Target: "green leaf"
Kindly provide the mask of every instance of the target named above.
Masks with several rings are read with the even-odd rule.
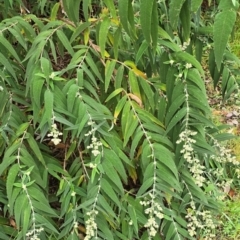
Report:
[[[12,195],[13,185],[15,182],[15,180],[17,176],[19,173],[19,166],[18,164],[14,164],[9,170],[7,177],[6,186],[7,196],[9,200],[11,199]],[[12,207],[11,205],[10,208]]]
[[[189,113],[191,117],[195,118],[196,121],[202,123],[203,123],[207,126],[213,128],[215,128],[215,125],[206,117],[200,113],[195,110],[196,109],[190,108]]]
[[[107,38],[110,25],[110,23],[111,23],[109,18],[105,17],[102,22],[100,26],[99,33],[99,45],[102,58],[105,58],[105,50]]]
[[[232,1],[220,1],[218,7],[219,10],[224,10],[222,11],[229,10],[238,10],[239,5],[238,1],[234,0],[230,0]]]
[[[1,34],[0,37],[0,43],[5,47],[7,51],[9,51],[10,54],[20,63],[21,61],[17,53],[10,42]]]
[[[51,21],[55,21],[57,16],[57,15],[60,5],[59,1],[58,3],[55,3],[51,11],[50,20]]]
[[[18,140],[16,141],[8,148],[7,149],[5,152],[3,159],[1,162],[0,167],[0,177],[2,174],[6,169],[6,168],[10,165],[16,160],[16,156],[12,154],[16,153],[15,152],[20,146],[20,141]]]
[[[133,159],[134,157],[134,155],[137,149],[137,147],[140,141],[144,134],[140,126],[135,132],[134,136],[133,137],[132,144],[131,142],[130,158]]]
[[[128,213],[132,222],[133,222],[133,225],[135,229],[135,232],[138,233],[138,218],[137,214],[135,210],[135,207],[131,205],[128,205]]]
[[[13,215],[14,213],[14,206],[16,198],[17,198],[22,190],[21,188],[16,187],[14,188],[13,189],[12,194],[10,199],[8,199],[9,201],[9,206],[10,214]]]
[[[27,207],[29,207],[29,201],[27,196],[25,192],[23,193],[16,198],[14,208],[14,213],[15,219],[17,226],[22,227],[23,227],[23,222],[21,221],[22,215]],[[30,221],[30,219],[27,220]]]
[[[44,110],[45,108],[44,114],[39,127],[40,129],[47,121],[50,126],[52,124],[51,117],[52,119],[53,107],[53,94],[51,90],[49,89],[47,89],[44,94],[44,104],[45,102]]]
[[[59,234],[59,233],[53,224],[53,222],[48,220],[49,219],[45,216],[40,215],[42,214],[35,213],[36,220],[38,223],[43,225],[44,227],[45,228],[46,228],[57,234]]]
[[[136,102],[132,102],[133,106],[134,104],[135,109],[139,115],[141,119],[142,117],[144,120],[144,121],[148,122],[155,123],[159,126],[163,128],[164,128],[164,126],[162,122],[160,121],[153,115],[149,112],[141,108],[136,104],[134,103]]]
[[[169,16],[170,22],[174,30],[176,30],[178,24],[180,12],[185,1],[186,0],[171,0],[169,6]]]
[[[32,98],[34,101],[34,102],[38,108],[39,110],[41,107],[41,103],[42,105],[41,99],[41,95],[44,82],[45,82],[44,79],[38,77],[34,77],[33,81],[31,82],[32,84]]]
[[[115,240],[115,237],[113,235],[113,231],[108,227],[108,223],[105,218],[101,217],[103,218],[97,218],[97,223],[96,223],[98,227],[100,230],[100,232],[102,232],[105,239],[111,240]],[[113,224],[113,222],[110,222],[110,224]]]
[[[172,41],[172,38],[170,36],[162,27],[158,26],[158,33],[161,37],[163,39],[169,39],[167,40]]]
[[[152,12],[154,3],[155,0],[149,0],[147,1],[141,1],[140,4],[140,21],[142,29],[142,31],[147,43],[150,44],[151,44],[152,39],[151,38],[151,31],[152,25],[151,27]],[[152,23],[153,24],[158,24],[157,21],[156,23]]]
[[[189,69],[187,75],[187,79],[189,80],[197,86],[198,86],[198,87],[202,92],[202,93],[204,96],[206,91],[205,88],[204,81],[201,77],[201,76],[197,70],[198,69]]]
[[[218,141],[224,141],[236,138],[237,136],[234,135],[229,133],[220,133],[214,136],[214,138]]]
[[[44,190],[42,190],[35,185],[31,185],[33,186],[28,187],[28,189],[27,189],[29,194],[32,198],[45,204],[48,205],[48,199],[44,196],[43,191]]]
[[[176,239],[175,236],[175,234],[178,235],[177,238],[180,239],[182,238],[180,238],[178,233],[176,234],[176,223],[174,222],[170,222],[167,228],[166,236],[166,240]]]
[[[34,207],[35,208],[39,210],[44,212],[45,213],[49,216],[56,217],[58,217],[57,213],[54,210],[49,204],[46,204],[42,202],[38,201],[35,201],[33,198],[32,203]]]
[[[123,146],[124,148],[127,144],[130,138],[136,129],[139,124],[138,120],[136,116],[132,114],[129,114],[128,117],[125,128],[124,135],[124,141]]]
[[[144,54],[147,49],[149,45],[146,41],[147,40],[144,40],[139,48],[135,58],[135,64],[137,65],[140,60],[142,59],[142,55]]]
[[[144,174],[143,172],[144,176],[143,181],[144,182],[149,179],[153,177],[154,171],[155,171],[153,162],[150,162],[147,166],[145,170],[144,168]]]
[[[188,41],[190,36],[191,22],[191,15],[190,11],[189,2],[190,1],[186,0],[183,5],[180,13],[180,17],[182,30],[183,41],[186,42]]]
[[[128,14],[129,8],[129,4],[131,4],[131,1],[129,0],[119,0],[118,3],[119,12],[120,20],[121,23],[126,32],[129,33],[128,20]]]
[[[109,59],[106,63],[105,72],[105,91],[106,93],[109,87],[110,81],[113,76],[113,73],[115,69],[116,61],[109,61]]]
[[[160,144],[156,143],[154,143],[154,149],[155,155],[156,155],[158,160],[160,161],[161,165],[165,165],[165,167],[169,169],[174,175],[175,183],[177,179],[178,181],[178,170],[175,163],[174,158],[174,156],[167,148]]]
[[[120,208],[121,208],[121,204],[119,200],[119,198],[113,190],[112,186],[110,185],[108,181],[103,178],[101,180],[101,188],[112,201]]]
[[[225,96],[224,97],[224,101],[226,101],[230,96],[233,92],[237,92],[238,90],[238,86],[236,82],[236,78],[235,80],[234,76],[230,76],[229,81],[228,79],[227,91]]]
[[[27,136],[27,140],[30,147],[37,158],[44,166],[45,164],[45,162],[39,147],[36,141],[32,136],[33,135],[29,134]]]
[[[77,99],[77,94],[79,90],[79,88],[76,84],[72,84],[69,89],[67,93],[67,110],[70,112],[72,112],[74,108],[76,99]]]
[[[124,192],[121,180],[119,177],[118,173],[117,172],[113,166],[111,162],[110,163],[107,159],[102,162],[102,166],[105,173],[108,177],[108,178],[113,179],[114,179],[114,183],[118,188],[121,194],[122,194],[123,196]]]
[[[129,79],[130,88],[131,92],[135,95],[141,100],[141,95],[139,87],[137,78],[134,72],[132,71],[134,70],[130,70],[129,72],[129,76],[128,81]]]
[[[102,211],[103,213],[108,215],[109,217],[109,215],[115,218],[116,216],[116,215],[109,204],[106,200],[102,195],[99,195],[98,200],[98,204],[102,207]],[[106,211],[103,211],[104,210]]]
[[[74,55],[74,51],[72,47],[70,42],[66,36],[63,32],[64,31],[58,30],[56,31],[58,32],[56,32],[59,39],[70,55],[72,56]]]
[[[10,64],[10,63],[6,57],[1,53],[0,54],[0,63],[6,68],[10,75],[12,75],[12,76],[16,81],[17,79],[17,78],[14,70],[12,64]]]
[[[80,35],[84,30],[90,26],[90,22],[86,22],[79,24],[73,33],[70,39],[70,43],[71,43],[75,40],[76,40],[77,37],[80,37]]]
[[[176,124],[184,118],[185,115],[186,117],[187,111],[186,107],[185,107],[181,109],[172,117],[172,118],[168,125],[167,124],[166,135],[175,125],[176,127]]]
[[[32,211],[31,212],[31,208],[30,204],[26,204],[25,202],[25,207],[21,214],[22,226],[22,231],[23,235],[27,235],[26,234],[28,231],[30,223]]]
[[[191,0],[191,11],[195,13],[200,7],[203,1],[204,0]]]
[[[214,50],[215,58],[218,70],[220,70],[223,58],[223,55],[226,48],[229,37],[231,33],[236,20],[236,12],[232,10],[224,10],[216,15],[214,23],[213,36]]]
[[[104,150],[104,154],[105,160],[112,164],[121,177],[124,182],[127,183],[127,177],[125,169],[123,164],[121,160],[113,150],[105,149]],[[118,186],[119,188],[121,187],[119,186]]]
[[[139,80],[139,82],[143,91],[144,92],[147,99],[149,103],[151,108],[154,109],[155,109],[155,103],[154,94],[152,89],[148,81],[145,81],[147,80],[140,77],[138,78]]]
[[[123,88],[119,88],[117,89],[110,94],[105,101],[106,102],[107,102],[120,93],[124,90]]]
[[[122,131],[123,133],[127,132],[125,131],[127,124],[129,112],[130,113],[132,114],[131,109],[130,111],[131,107],[131,106],[129,102],[130,101],[127,101],[124,106],[123,109],[122,113],[121,122]],[[115,113],[114,116],[115,118]]]
[[[159,35],[158,34],[159,19],[158,14],[159,10],[158,12],[158,4],[156,0],[154,0],[152,9],[151,18],[151,34],[152,44],[152,48],[155,50],[157,47]]]
[[[48,83],[49,76],[51,72],[51,64],[49,60],[49,59],[43,57],[40,59],[41,67],[42,72],[47,80]]]
[[[118,68],[117,73],[115,79],[115,88],[120,88],[122,85],[122,81],[124,78],[124,74],[123,76],[124,70],[124,66],[122,65]]]
[[[18,137],[22,135],[26,130],[29,126],[29,122],[25,122],[27,123],[22,123],[18,128],[16,132],[16,136]]]
[[[97,66],[94,62],[91,55],[89,53],[89,56],[88,54],[86,58],[85,58],[88,65],[91,69],[93,73],[97,76],[98,79],[102,81],[102,77]]]
[[[178,110],[179,110],[182,105],[185,101],[185,95],[179,95],[172,103],[168,110],[166,114],[165,120],[165,124],[168,125],[170,121],[176,112]]]
[[[148,189],[152,187],[154,180],[153,182],[153,178],[154,177],[150,178],[143,182],[143,183],[139,189],[137,195],[139,197],[143,195],[143,194],[147,192]]]

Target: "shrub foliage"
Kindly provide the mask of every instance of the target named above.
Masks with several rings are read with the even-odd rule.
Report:
[[[219,200],[223,193],[222,189],[231,183],[226,178],[226,165],[238,164],[221,142],[232,136],[222,132],[224,126],[218,127],[213,124],[204,83],[205,73],[209,71],[215,87],[220,85],[224,102],[239,90],[236,78],[238,58],[231,53],[227,44],[235,22],[239,1],[167,0],[123,0],[115,1],[111,0],[93,1],[86,0],[36,1],[7,0],[1,3],[0,44],[0,157],[0,239],[106,239],[110,240],[149,239],[195,239],[200,236],[215,237],[217,223],[211,217],[217,212]],[[202,67],[202,60],[209,66]]]

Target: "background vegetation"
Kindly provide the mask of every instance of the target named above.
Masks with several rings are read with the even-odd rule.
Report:
[[[99,239],[116,240],[143,239],[221,239],[219,233],[231,236],[231,226],[236,226],[235,221],[228,229],[219,222],[230,218],[219,214],[226,196],[232,197],[231,193],[234,184],[238,184],[239,162],[223,141],[233,138],[226,124],[218,125],[213,118],[205,85],[205,80],[221,93],[220,101],[225,104],[239,98],[239,58],[229,50],[228,41],[233,31],[239,5],[237,0],[226,1],[180,0],[143,0],[139,1],[123,0],[116,1],[110,0],[15,1],[9,0],[1,3],[0,44],[0,203],[0,239]]]

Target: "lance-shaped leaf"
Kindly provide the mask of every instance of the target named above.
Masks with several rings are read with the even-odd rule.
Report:
[[[119,0],[118,2],[119,14],[121,23],[124,29],[127,33],[129,33],[128,22],[128,12],[130,1],[128,0]]]
[[[215,18],[214,26],[213,31],[214,49],[215,59],[217,66],[218,70],[220,70],[224,52],[226,48],[228,40],[233,28],[236,18],[236,12],[232,10],[226,10],[217,14]]]
[[[106,57],[105,56],[105,48],[107,39],[108,31],[110,24],[111,23],[109,18],[105,17],[102,22],[100,26],[99,35],[99,42],[100,50],[102,58]]]
[[[152,13],[153,5],[155,0],[150,0],[146,1],[142,0],[140,6],[140,21],[144,37],[145,37],[146,40],[150,45],[151,41],[151,27]],[[156,23],[153,24],[157,24],[157,21]]]
[[[169,16],[170,22],[174,30],[175,28],[176,30],[178,22],[181,9],[185,1],[186,0],[171,0],[169,7]]]
[[[191,0],[191,10],[192,12],[196,12],[199,8],[201,5],[203,1],[204,0]]]

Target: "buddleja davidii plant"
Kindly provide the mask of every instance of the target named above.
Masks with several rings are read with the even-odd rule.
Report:
[[[168,149],[172,145],[166,138],[159,136],[159,132],[164,135],[163,125],[151,112],[146,110],[144,106],[146,100],[146,106],[153,101],[154,96],[153,92],[146,79],[139,77],[138,78],[134,77],[135,81],[129,79],[130,91],[133,91],[128,94],[124,88],[117,89],[108,97],[106,101],[112,100],[112,98],[122,93],[124,94],[116,106],[114,113],[114,117],[118,117],[121,116],[121,122],[123,137],[123,146],[130,148],[130,159],[132,159],[136,156],[140,164],[140,169],[142,173],[143,177],[139,176],[137,168],[136,170],[132,169],[137,175],[130,171],[130,175],[133,179],[138,178],[142,183],[135,200],[138,206],[142,205],[142,211],[144,211],[147,219],[139,224],[148,230],[143,235],[143,239],[147,238],[153,238],[159,234],[157,234],[160,222],[163,218],[163,213],[165,208],[163,203],[164,195],[162,191],[173,194],[173,190],[168,191],[168,184],[171,189],[179,189],[177,170],[173,161],[173,157]],[[131,225],[137,226],[136,219],[132,213],[131,216]],[[168,177],[171,181],[172,184],[165,182],[163,176]],[[148,85],[141,94],[142,89],[145,84]],[[129,70],[129,78],[131,78],[132,70]],[[138,83],[142,84],[140,89]],[[167,162],[168,162],[171,166],[170,168]],[[147,90],[148,95],[145,95]]]
[[[57,232],[56,228],[45,219],[49,217],[57,217],[57,215],[51,208],[43,190],[42,191],[41,186],[47,186],[47,182],[46,173],[47,171],[44,158],[36,141],[32,136],[32,118],[28,123],[27,120],[23,121],[25,117],[22,112],[13,111],[14,121],[19,120],[18,126],[15,130],[10,140],[10,146],[5,149],[4,155],[1,164],[1,171],[0,175],[4,175],[7,168],[8,168],[8,173],[6,179],[6,189],[8,201],[7,215],[13,216],[14,227],[17,229],[14,233],[16,239],[35,238],[42,234],[43,230],[42,225],[44,222],[48,222],[48,229],[52,228],[53,232]],[[23,118],[14,117],[17,113]],[[10,118],[9,125],[11,125],[11,120]]]
[[[180,64],[179,73],[176,80],[176,87],[181,84],[180,91],[177,92],[184,97],[182,104],[180,101],[181,111],[185,113],[180,117],[182,120],[182,129],[179,135],[179,139],[175,143],[181,144],[180,157],[180,164],[183,164],[187,166],[183,171],[189,170],[188,171],[195,184],[194,184],[196,188],[201,194],[204,198],[205,193],[199,189],[206,185],[207,179],[205,174],[206,168],[204,160],[204,153],[215,154],[205,139],[204,126],[208,126],[215,127],[207,118],[209,114],[208,104],[203,83],[197,70],[191,69],[193,64],[187,63],[181,69],[181,62]],[[207,210],[206,216],[202,219],[201,215],[198,214],[199,208],[209,207],[206,201],[201,207],[198,204],[196,200],[194,200],[193,194],[189,191],[191,198],[190,207],[187,209],[188,213],[186,217],[189,222],[188,225],[188,232],[191,237],[197,236],[199,233],[196,229],[201,229],[203,225],[207,226],[206,222],[202,224],[201,222],[211,218],[211,212]],[[209,233],[210,238],[214,236],[215,225],[209,223],[209,230],[204,233],[205,234]],[[172,100],[176,97],[173,90]],[[184,186],[190,191],[185,182],[184,181]],[[179,115],[177,111],[175,117]],[[195,217],[196,222],[192,221]],[[189,213],[192,216],[188,216]]]
[[[219,152],[220,145],[215,139],[215,145],[208,141],[208,136],[207,127],[217,130],[216,126],[209,120],[210,113],[205,91],[204,84],[197,69],[194,69],[192,63],[181,62],[178,57],[186,55],[186,52],[181,56],[182,52],[178,52],[175,56],[177,56],[178,61],[171,60],[167,63],[176,67],[172,74],[170,69],[167,81],[171,79],[174,83],[166,84],[167,88],[167,95],[170,99],[165,120],[167,127],[167,131],[177,144],[176,147],[176,159],[179,165],[183,185],[183,188],[187,188],[188,193],[191,197],[190,207],[187,209],[188,213],[185,217],[188,219],[189,235],[193,237],[202,234],[213,237],[217,223],[210,222],[211,216],[211,209],[216,209],[217,205],[212,203],[214,199],[217,201],[218,197],[215,193],[220,191],[216,186],[214,192],[204,192],[201,188],[209,189],[218,178],[216,169],[210,166],[208,162],[211,158],[220,157]],[[204,216],[198,210],[203,208]],[[211,173],[207,175],[206,168]],[[189,178],[192,178],[193,182],[189,182]],[[209,194],[207,202],[205,196]],[[200,199],[204,204],[198,203]],[[175,131],[173,125],[177,125]],[[183,165],[187,165],[188,171]],[[205,228],[204,233],[200,230]],[[182,124],[177,124],[180,120]],[[191,222],[194,218],[196,222]],[[187,60],[191,61],[191,57]],[[207,224],[210,228],[206,228]],[[178,129],[181,129],[180,134]]]
[[[228,43],[230,35],[234,33],[234,26],[236,19],[237,10],[239,7],[238,1],[219,1],[219,3],[215,5],[216,11],[211,15],[215,17],[208,21],[212,24],[207,26],[203,19],[200,23],[195,21],[196,26],[195,31],[195,35],[202,43],[196,43],[196,54],[201,52],[200,48],[206,48],[207,43],[207,50],[209,57],[208,59],[209,69],[213,82],[215,88],[221,81],[221,88],[222,92],[223,102],[227,101],[233,93],[238,94],[238,85],[236,79],[235,80],[237,74],[234,65],[239,61],[229,49]],[[199,48],[200,44],[203,46]],[[224,27],[225,31],[222,31]]]
[[[34,66],[28,64],[29,68],[27,70],[33,78],[29,77],[28,80],[32,82],[29,84],[31,96],[34,101],[35,124],[39,124],[38,128],[43,139],[47,135],[56,146],[61,142],[61,134],[65,143],[68,139],[69,133],[71,138],[75,143],[78,138],[78,148],[82,147],[82,140],[86,143],[85,149],[79,151],[79,156],[82,162],[83,169],[85,169],[84,174],[88,175],[88,167],[92,168],[91,179],[87,180],[95,182],[95,176],[97,176],[99,189],[94,196],[88,194],[87,198],[89,203],[94,201],[94,206],[82,205],[78,209],[74,201],[74,193],[72,181],[65,176],[64,172],[48,163],[48,169],[51,175],[57,177],[55,172],[64,174],[65,191],[61,186],[59,191],[60,199],[62,206],[61,215],[68,224],[63,224],[63,229],[60,236],[68,235],[68,229],[72,232],[75,237],[78,227],[78,222],[82,222],[81,215],[76,216],[76,210],[84,208],[88,212],[89,219],[86,219],[86,235],[90,238],[94,236],[98,236],[98,229],[97,225],[101,225],[100,223],[94,224],[96,219],[101,215],[101,222],[106,220],[103,215],[104,209],[115,216],[113,211],[102,196],[102,190],[106,193],[110,192],[109,196],[113,196],[109,183],[102,176],[102,172],[107,172],[109,176],[115,172],[113,166],[109,172],[109,162],[112,158],[112,155],[101,148],[101,143],[97,137],[99,130],[102,135],[101,125],[110,117],[105,114],[110,111],[97,101],[88,96],[88,91],[97,99],[99,99],[95,89],[83,79],[86,78],[97,88],[97,83],[92,73],[96,74],[98,79],[103,79],[97,67],[92,59],[92,55],[88,53],[88,48],[83,46],[74,54],[67,71],[75,67],[77,71],[76,78],[69,81],[65,84],[57,83],[59,80],[64,81],[63,77],[58,79],[52,70],[51,63],[45,51],[48,47],[47,41],[43,46],[39,46],[39,51],[35,52],[30,50],[26,60],[30,59],[29,63],[36,61],[40,58],[37,64]],[[45,39],[49,41],[58,28],[49,31],[43,32],[35,42],[38,45],[40,39]],[[84,157],[89,154],[97,159],[93,162],[83,163],[82,156]],[[71,50],[71,46],[69,42],[66,43],[64,35],[57,36],[64,40],[64,46]],[[118,171],[120,171],[126,182],[126,175],[122,166],[118,164]],[[66,207],[67,203],[74,206],[69,213]],[[101,156],[106,158],[101,169],[100,161]],[[62,197],[71,189],[71,194],[66,198]],[[91,128],[89,132],[84,128],[88,121],[89,128]],[[64,162],[65,163],[71,153],[67,152]],[[63,133],[59,129],[59,123],[62,123]],[[109,234],[106,227],[103,231],[105,235]],[[96,173],[98,164],[101,173]],[[121,182],[119,179],[120,188],[122,192]],[[92,72],[88,71],[87,67],[91,68]],[[44,100],[44,106],[43,111],[41,110]],[[36,118],[40,113],[40,119]],[[47,130],[52,132],[47,134]],[[66,171],[66,166],[64,163],[64,168]],[[114,196],[114,201],[118,198]],[[63,97],[66,93],[67,98]],[[99,205],[103,207],[103,209],[99,207]],[[117,175],[114,175],[115,180]],[[108,83],[105,88],[110,84]],[[102,149],[101,152],[98,148]]]
[[[39,126],[41,129],[47,122],[51,127],[48,129],[44,128],[43,133],[44,137],[49,129],[48,137],[52,138],[53,143],[57,145],[61,141],[59,137],[63,134],[58,130],[55,118],[56,118],[53,108],[53,95],[50,87],[54,86],[52,82],[48,81],[50,73],[50,62],[45,58],[41,58],[39,63],[33,65],[35,71],[33,75],[41,79],[35,80],[35,85],[31,83],[27,83],[26,94],[28,96],[29,87],[31,93],[29,97],[33,99],[33,111],[34,121],[30,113],[26,112],[26,115],[29,115],[29,123],[23,116],[23,112],[18,109],[14,104],[20,104],[28,108],[28,103],[21,99],[24,95],[19,95],[19,91],[12,89],[13,93],[9,93],[10,113],[6,119],[7,123],[5,124],[9,133],[13,134],[12,135],[10,147],[5,150],[4,157],[1,166],[2,173],[10,164],[14,164],[10,168],[6,183],[7,193],[10,203],[9,213],[15,217],[15,226],[19,233],[15,233],[19,239],[26,238],[36,238],[39,236],[44,237],[50,230],[58,235],[58,231],[48,219],[59,216],[51,209],[45,195],[46,193],[41,190],[39,186],[47,186],[47,172],[49,172],[54,176],[58,175],[54,172],[65,174],[55,161],[50,161],[50,156],[48,155],[48,166],[46,166],[44,158],[40,149],[40,145],[33,136],[33,132],[32,123],[35,128],[43,100],[48,104],[43,113],[43,118]],[[34,32],[31,25],[24,23],[23,19],[17,18],[16,24],[4,29],[12,33],[17,32],[13,30],[19,22],[23,25],[26,33]],[[38,54],[42,55],[45,50],[45,46],[40,46]],[[27,63],[29,67],[40,55],[35,56],[31,59],[35,59]],[[43,99],[41,92],[45,80],[46,86]],[[8,48],[15,58],[17,55],[13,48]],[[6,81],[7,86],[15,86],[15,82],[11,83]],[[30,76],[32,69],[27,68],[27,72]],[[8,68],[7,70],[11,72],[14,77],[15,72]],[[43,71],[42,76],[39,72],[40,68]],[[51,37],[51,32],[46,33]],[[53,75],[54,81],[57,76]],[[45,225],[43,230],[41,224]],[[30,155],[31,150],[34,154]],[[34,66],[40,66],[38,69]],[[34,88],[38,90],[32,91]],[[10,126],[11,131],[8,130]],[[39,160],[41,163],[39,166]]]

